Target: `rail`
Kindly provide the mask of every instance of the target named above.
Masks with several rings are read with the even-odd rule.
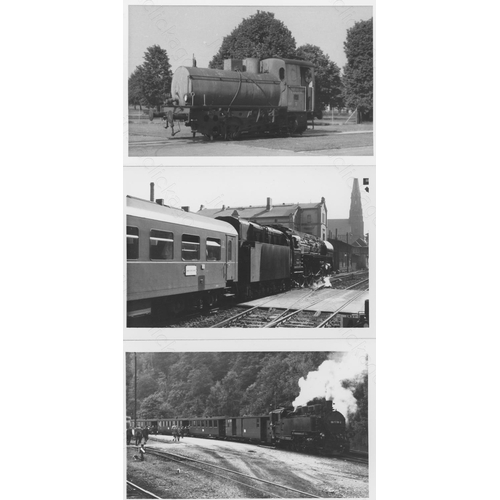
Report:
[[[128,480],[126,482],[130,487],[143,493],[155,499],[161,499],[161,497],[159,497],[152,493],[142,488]]]
[[[228,479],[236,483],[268,495],[271,494],[268,492],[233,479],[228,478],[227,475],[220,475],[203,468],[193,465],[187,462],[192,462],[196,464],[207,466],[220,470],[226,473],[230,473],[249,479],[262,483],[281,488],[289,492],[298,493],[301,497],[316,498],[322,498],[315,495],[305,492],[277,483],[273,482],[226,468],[223,467],[180,455],[164,452],[160,452],[147,447],[146,449],[149,454],[164,458],[188,465],[192,467],[228,480]],[[284,498],[277,495],[273,495],[279,498]]]

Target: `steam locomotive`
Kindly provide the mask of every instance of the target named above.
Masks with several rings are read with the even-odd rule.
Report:
[[[248,58],[242,60],[230,59],[224,60],[224,70],[193,67],[179,67],[174,73],[171,86],[172,104],[162,107],[163,115],[171,114],[186,118],[185,125],[190,128],[194,138],[197,132],[210,139],[218,138],[234,140],[240,138],[242,134],[253,134],[259,136],[266,134],[276,134],[303,133],[307,128],[307,120],[314,110],[314,65],[308,62],[288,59],[270,58],[260,60],[256,58]]]
[[[222,217],[214,219],[156,203],[128,196],[126,209],[127,227],[127,314],[129,318],[150,314],[158,316],[179,314],[183,310],[191,308],[208,308],[225,299],[248,300],[290,289],[293,282],[300,282],[312,275],[333,267],[333,247],[329,242],[280,226],[266,226],[236,217]]]
[[[348,453],[350,445],[346,430],[346,423],[344,415],[332,407],[332,401],[319,400],[310,401],[307,406],[300,406],[295,409],[289,408],[278,408],[266,415],[229,417],[230,416],[160,419],[137,419],[137,425],[141,427],[149,427],[153,434],[171,435],[173,425],[181,429],[182,435],[268,444],[300,452],[319,452],[330,455]]]

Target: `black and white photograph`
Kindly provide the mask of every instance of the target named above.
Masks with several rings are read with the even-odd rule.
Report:
[[[373,167],[215,167],[128,167],[124,169],[124,191],[126,219],[126,325],[131,328],[167,327],[174,328],[370,328],[370,250],[375,224],[375,180]]]
[[[367,349],[349,351],[213,352],[126,352],[126,498],[369,498],[369,380],[373,366]]]
[[[153,3],[126,6],[127,55],[125,61],[128,81],[125,124],[127,157],[290,156],[374,156],[373,41],[373,6],[347,6],[343,3],[335,6],[313,6],[157,5]]]

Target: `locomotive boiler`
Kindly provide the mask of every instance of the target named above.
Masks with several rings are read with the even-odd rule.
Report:
[[[208,138],[237,139],[243,134],[261,135],[270,133],[286,135],[290,133],[301,133],[307,129],[307,117],[314,112],[314,64],[304,61],[276,58],[259,59],[248,58],[242,60],[230,59],[224,60],[224,70],[192,67],[179,67],[174,73],[171,86],[171,94],[174,103],[163,107],[163,114],[187,115],[186,126],[190,127],[194,138],[197,132]]]

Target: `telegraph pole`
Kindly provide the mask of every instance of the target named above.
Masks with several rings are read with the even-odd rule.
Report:
[[[134,428],[138,427],[137,426],[137,353],[134,353],[134,367],[135,371],[134,378]]]

